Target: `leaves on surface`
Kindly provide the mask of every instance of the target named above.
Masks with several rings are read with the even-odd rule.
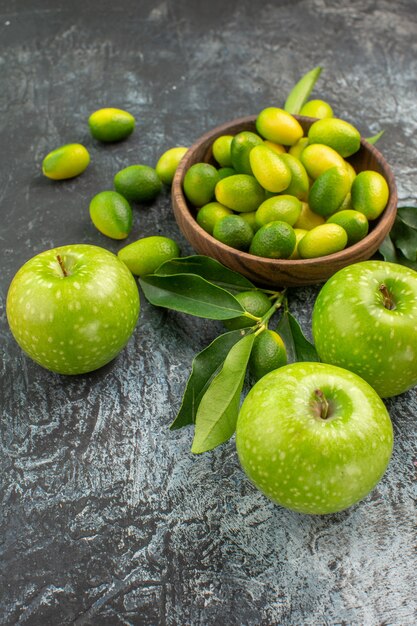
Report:
[[[288,362],[307,361],[319,361],[319,359],[314,345],[307,340],[298,322],[288,310],[284,310],[277,327],[277,331],[281,336],[286,346],[287,352]]]
[[[184,393],[180,409],[174,421],[171,426],[171,429],[178,429],[195,422],[196,414],[202,398],[211,382],[222,366],[230,350],[244,335],[246,332],[240,329],[225,333],[219,336],[195,357],[192,364],[192,369]]]
[[[298,114],[303,106],[306,102],[315,85],[321,73],[322,69],[320,66],[317,66],[302,76],[302,77],[291,90],[287,97],[284,107],[284,110],[292,114]]]
[[[390,232],[385,238],[379,248],[379,252],[386,261],[402,264],[413,269],[417,270],[417,207],[399,207],[397,211],[397,215],[393,226]]]
[[[255,337],[254,333],[245,336],[232,347],[225,360],[221,369],[211,382],[201,400],[196,414],[194,438],[191,451],[198,454],[212,449],[228,440],[234,434],[240,405],[240,399],[248,363]]]
[[[373,145],[381,138],[385,131],[383,130],[382,130],[373,136],[364,139],[367,141],[367,142]]]

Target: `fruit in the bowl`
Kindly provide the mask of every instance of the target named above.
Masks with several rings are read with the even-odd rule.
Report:
[[[333,117],[319,120],[313,123],[308,131],[309,144],[321,144],[329,146],[335,150],[343,157],[349,157],[360,149],[360,133],[353,125],[343,120]]]
[[[404,392],[417,384],[417,272],[404,266],[383,261],[365,261],[341,269],[327,281],[320,291],[314,305],[312,319],[312,332],[317,351],[322,361],[343,367],[357,373],[371,385],[381,397],[390,397]]]
[[[350,209],[340,210],[330,217],[328,218],[327,222],[338,224],[343,227],[346,232],[348,238],[347,245],[349,246],[354,244],[363,239],[368,233],[369,227],[369,223],[365,215],[361,212]]]
[[[240,215],[232,214],[221,218],[215,223],[213,231],[213,237],[224,244],[239,250],[248,250],[253,237],[253,231],[250,225]]]
[[[20,347],[35,361],[45,368],[61,374],[81,374],[97,369],[112,360],[122,350],[134,330],[139,314],[139,296],[136,284],[129,270],[115,255],[104,249],[93,245],[75,244],[51,249],[38,254],[23,265],[12,280],[7,297],[7,317],[11,331]]]
[[[386,181],[382,175],[377,172],[367,170],[359,173],[356,177],[352,184],[351,195],[352,208],[361,212],[370,220],[373,220],[380,216],[380,215],[385,208],[389,197],[389,189]]]
[[[347,246],[347,234],[343,227],[337,224],[326,223],[315,227],[306,233],[300,241],[298,245],[298,253],[301,258],[306,259],[316,258],[329,255],[342,250]]]
[[[334,513],[347,508],[364,498],[376,485],[383,475],[389,462],[393,445],[393,431],[391,421],[385,405],[368,383],[349,371],[328,364],[303,362],[287,365],[268,374],[255,384],[244,400],[237,420],[236,443],[238,457],[244,471],[256,487],[274,502],[298,512],[312,514]]]
[[[276,259],[288,259],[293,252],[296,244],[296,236],[293,228],[288,223],[281,221],[273,221],[261,227],[254,235],[249,250],[251,254],[261,257]]]

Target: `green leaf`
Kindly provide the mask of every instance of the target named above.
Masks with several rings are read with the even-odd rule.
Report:
[[[397,210],[397,219],[399,219],[405,224],[409,227],[417,230],[417,207],[399,207]]]
[[[234,296],[223,289],[212,284],[200,276],[189,274],[178,274],[170,276],[159,276],[151,274],[138,279],[144,294],[150,304],[167,308],[200,317],[216,320],[232,319],[242,314],[244,310]]]
[[[192,370],[185,389],[180,409],[175,419],[170,428],[174,430],[194,423],[199,405],[203,396],[214,377],[218,372],[232,347],[240,340],[245,333],[245,331],[239,329],[225,333],[219,336],[195,357],[192,364]]]
[[[406,259],[410,261],[417,261],[417,231],[398,220],[397,219],[391,231],[391,236],[396,248],[400,250]]]
[[[155,273],[160,276],[164,276],[176,274],[195,274],[229,291],[234,292],[244,291],[256,288],[249,280],[240,274],[226,267],[214,259],[203,255],[193,255],[195,256],[183,257],[167,261],[160,266]]]
[[[201,400],[196,417],[194,438],[191,450],[195,455],[212,449],[228,440],[234,434],[240,405],[240,399],[248,363],[255,336],[253,333],[247,335],[234,345],[228,354],[220,371],[214,378]]]
[[[291,114],[298,114],[310,95],[317,80],[320,75],[322,68],[318,66],[305,74],[296,84],[289,93],[284,106],[284,109]]]
[[[385,131],[383,130],[382,130],[373,136],[366,138],[366,141],[371,144],[373,145],[381,138]]]
[[[313,344],[308,341],[303,332],[298,322],[288,310],[284,311],[277,327],[277,331],[281,336],[286,346],[288,359],[289,362],[304,361],[319,361],[319,357]]]
[[[397,254],[392,240],[389,234],[388,234],[383,241],[379,247],[379,251],[385,261],[392,262],[398,262],[397,258]]]

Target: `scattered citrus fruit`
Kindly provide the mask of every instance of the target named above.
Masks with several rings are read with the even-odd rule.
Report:
[[[129,234],[132,228],[132,222],[133,220],[131,207],[128,201],[121,195],[114,191],[103,191],[94,196],[90,203],[89,210],[92,222],[101,233],[113,239],[125,239]]]
[[[160,192],[162,188],[162,184],[154,168],[146,165],[131,165],[119,171],[114,178],[114,184],[115,190],[123,196],[129,201],[144,202],[153,201]]]
[[[88,151],[83,145],[76,143],[64,145],[52,151],[43,159],[42,166],[42,171],[45,176],[54,180],[60,180],[72,178],[81,174],[87,167],[90,161],[90,156]]]
[[[163,236],[148,236],[140,239],[126,246],[119,250],[118,255],[119,259],[125,263],[125,264],[134,275],[141,276],[152,273],[163,263],[180,255],[180,250],[178,244],[170,238]]]
[[[181,160],[189,148],[182,146],[177,146],[169,149],[162,154],[158,160],[155,169],[158,176],[163,183],[167,185],[171,185],[177,168]]]
[[[120,141],[128,137],[133,131],[135,127],[135,118],[129,112],[116,108],[102,108],[91,114],[88,120],[91,133],[95,139],[104,142],[115,142]]]

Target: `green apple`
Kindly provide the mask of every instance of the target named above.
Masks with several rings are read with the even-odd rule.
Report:
[[[284,366],[268,374],[258,381],[246,396],[238,416],[236,435],[237,453],[243,469],[255,486],[276,503],[299,512],[313,514],[333,513],[347,508],[365,497],[376,485],[386,470],[393,448],[393,430],[389,415],[383,402],[370,385],[353,373],[338,367],[321,363],[299,362]]]
[[[8,291],[6,308],[9,325],[13,335],[20,346],[33,360],[48,369],[61,374],[81,374],[97,369],[112,360],[126,344],[136,325],[140,309],[138,289],[131,272],[113,253],[93,245],[75,244],[56,248],[42,252],[25,263],[13,278]]]
[[[417,272],[401,265],[382,261],[366,261],[351,265],[339,271],[328,280],[320,291],[314,305],[312,319],[312,332],[317,351],[321,361],[343,367],[357,373],[373,387],[381,397],[390,397],[402,393],[417,384]]]

